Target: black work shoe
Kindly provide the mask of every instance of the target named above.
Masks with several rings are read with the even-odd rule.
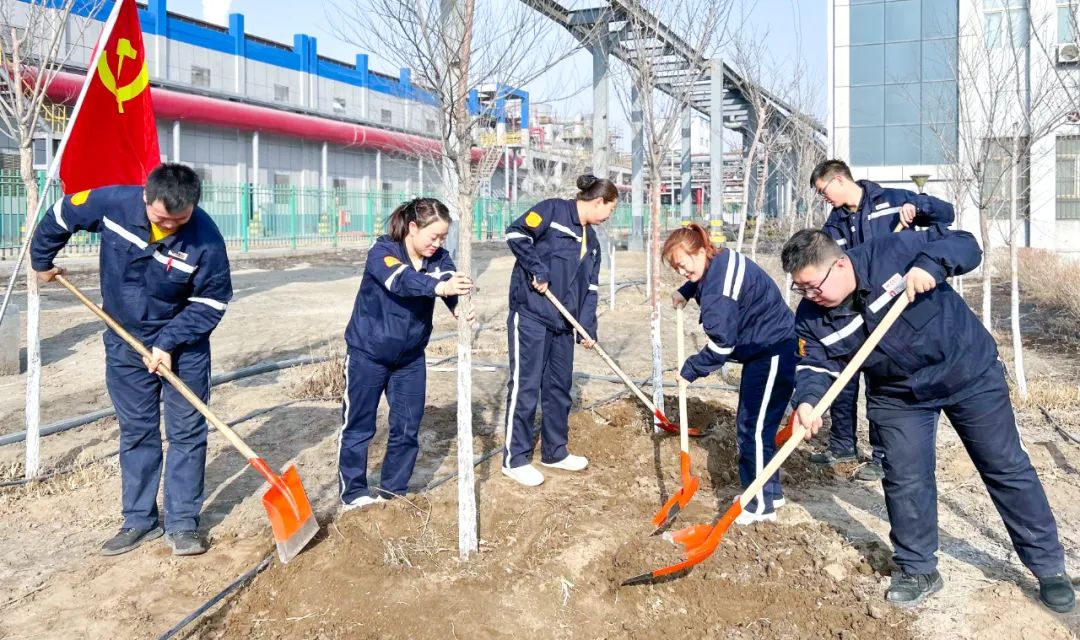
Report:
[[[835,453],[831,449],[827,449],[821,452],[815,453],[810,456],[810,461],[815,464],[826,465],[833,465],[841,463],[852,462],[857,460],[857,451]]]
[[[943,588],[943,580],[937,569],[930,574],[911,574],[899,569],[893,574],[891,583],[886,593],[886,600],[891,603],[903,607],[913,606],[921,602],[927,597]]]
[[[1039,584],[1039,601],[1049,609],[1058,613],[1067,613],[1073,610],[1075,605],[1075,592],[1070,578],[1065,573],[1038,578]]]
[[[209,547],[208,543],[201,537],[197,531],[180,531],[165,534],[165,541],[172,548],[174,556],[186,556],[199,555],[205,553]]]
[[[854,479],[862,481],[879,481],[883,479],[884,473],[881,463],[876,461],[872,461],[859,468],[854,475]]]
[[[122,554],[133,550],[144,542],[156,539],[163,535],[163,530],[159,525],[149,529],[123,528],[114,536],[103,544],[100,551],[100,555],[111,556]]]

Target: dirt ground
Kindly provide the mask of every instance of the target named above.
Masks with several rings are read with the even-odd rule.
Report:
[[[492,637],[581,638],[821,638],[908,638],[930,633],[939,638],[1071,638],[1080,630],[1080,614],[1055,616],[1036,603],[1035,582],[1017,560],[998,517],[962,446],[946,423],[940,428],[937,473],[944,591],[912,611],[896,610],[881,599],[891,569],[887,522],[880,487],[814,468],[806,461],[810,448],[798,451],[783,471],[786,497],[779,524],[731,529],[713,556],[684,577],[653,586],[618,587],[625,578],[681,559],[680,549],[651,534],[650,518],[665,497],[678,488],[677,438],[652,436],[645,414],[610,382],[577,379],[570,449],[591,459],[585,474],[550,472],[543,487],[525,490],[498,474],[498,454],[476,468],[481,552],[465,564],[457,559],[456,482],[444,482],[456,469],[454,363],[454,344],[445,339],[431,344],[428,399],[421,435],[421,456],[406,499],[343,515],[337,512],[335,453],[341,412],[337,402],[297,398],[296,391],[317,370],[307,367],[237,381],[215,388],[211,406],[226,420],[243,419],[236,431],[276,467],[295,462],[323,527],[315,542],[289,565],[274,564],[184,633],[197,638],[415,638]],[[218,435],[210,436],[203,524],[214,545],[205,556],[180,559],[159,541],[117,558],[99,558],[95,550],[120,524],[115,419],[108,419],[42,440],[45,469],[78,469],[32,485],[0,488],[0,638],[156,638],[265,557],[273,546],[259,498],[263,482]],[[245,261],[234,264],[236,298],[214,338],[215,373],[302,354],[338,351],[357,287],[362,251]],[[46,291],[43,316],[43,423],[110,406],[104,388],[100,326],[60,290]],[[480,331],[474,358],[474,450],[478,455],[500,449],[506,376],[506,356],[506,287],[512,262],[503,247],[476,250]],[[703,485],[678,525],[710,522],[738,491],[733,426],[734,392],[691,387],[690,423],[708,428],[692,445],[692,460]],[[1080,447],[1061,437],[1032,404],[1020,412],[1025,441],[1055,509],[1070,570],[1078,571]],[[600,341],[633,378],[649,373],[648,314],[643,288],[623,288],[609,311],[606,270],[602,275]],[[1075,387],[1079,376],[1069,360],[1041,344],[1028,355],[1032,377],[1048,389]],[[21,430],[22,376],[0,377],[0,434]],[[0,481],[21,476],[22,446],[0,446]],[[617,281],[644,278],[643,255],[621,252]],[[1065,428],[1080,433],[1074,405],[1054,404],[1050,410]],[[577,371],[610,376],[597,356],[578,349]],[[690,311],[688,349],[705,344],[694,311]],[[377,478],[385,434],[381,429],[371,454],[371,479]],[[674,322],[665,323],[665,360],[674,366]],[[439,311],[435,334],[452,331],[452,317]],[[96,296],[94,276],[77,278]]]

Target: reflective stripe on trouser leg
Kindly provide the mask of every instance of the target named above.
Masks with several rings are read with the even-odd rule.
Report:
[[[388,368],[371,360],[358,350],[349,349],[347,359],[347,384],[343,406],[343,424],[339,439],[339,495],[343,503],[347,504],[359,497],[369,495],[367,476],[367,461],[369,444],[375,433],[378,406],[389,376]]]
[[[542,408],[541,429],[541,446],[542,462],[553,463],[563,460],[568,454],[567,448],[568,436],[568,417],[572,406],[571,389],[573,380],[574,334],[570,333],[549,334],[547,359],[544,365],[541,386],[541,404]]]
[[[404,495],[408,490],[408,484],[413,472],[419,449],[418,432],[424,412],[426,388],[426,359],[422,354],[411,362],[394,369],[390,374],[386,389],[389,412],[389,430],[386,450],[380,474],[380,489],[393,495]]]
[[[512,311],[508,319],[508,343],[511,375],[508,384],[505,439],[503,467],[517,467],[530,463],[534,445],[534,422],[550,334],[543,325]]]

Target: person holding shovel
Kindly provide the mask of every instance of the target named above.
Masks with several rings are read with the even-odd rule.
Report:
[[[914,605],[944,587],[937,565],[938,536],[935,473],[935,440],[938,415],[944,411],[966,448],[1002,518],[1018,557],[1038,579],[1040,601],[1054,612],[1072,611],[1075,600],[1053,514],[1017,429],[1003,367],[994,340],[960,296],[944,280],[971,271],[981,262],[981,251],[972,234],[934,227],[925,231],[889,234],[847,251],[826,233],[809,229],[795,233],[782,250],[783,269],[792,276],[792,289],[804,296],[796,311],[796,331],[805,355],[796,373],[795,426],[805,426],[807,439],[821,427],[821,419],[810,420],[812,409],[885,314],[893,296],[906,295],[911,302],[861,367],[869,387],[867,415],[883,449],[883,486],[896,567],[886,594],[887,601],[903,606]]]
[[[618,190],[610,180],[585,174],[576,180],[579,191],[574,199],[549,199],[537,204],[507,227],[506,241],[516,259],[511,278],[507,321],[510,375],[508,383],[505,442],[501,473],[526,487],[543,484],[544,474],[530,463],[534,448],[534,420],[537,406],[542,400],[541,465],[572,472],[586,469],[588,460],[567,450],[573,364],[574,329],[545,294],[550,291],[592,336],[596,336],[597,320],[596,316],[601,253],[594,226],[607,221],[617,204]],[[595,343],[581,335],[577,338],[587,350]]]
[[[159,366],[173,370],[204,402],[208,401],[211,364],[209,336],[221,320],[233,293],[225,243],[214,221],[198,204],[201,194],[200,178],[187,166],[169,163],[158,166],[148,175],[145,186],[110,186],[66,196],[55,204],[40,223],[31,243],[31,266],[46,283],[65,272],[53,262],[75,231],[84,230],[101,235],[100,276],[103,309],[144,344],[152,346],[152,359],[144,359],[111,330],[105,332],[106,384],[119,421],[123,525],[119,532],[101,547],[102,555],[120,555],[163,535],[176,556],[204,554],[209,544],[198,530],[203,496],[207,435],[206,419],[171,385],[164,385],[156,371]],[[165,463],[163,531],[157,505],[163,455],[160,433],[160,403],[164,403],[166,436],[170,445]]]
[[[954,206],[935,197],[903,189],[885,188],[869,180],[854,180],[849,167],[843,161],[834,159],[820,162],[811,173],[810,185],[822,200],[833,207],[822,229],[847,251],[871,240],[894,232],[939,224],[947,226],[955,219]],[[831,465],[858,460],[857,441],[857,410],[860,381],[857,375],[846,387],[830,408],[831,425],[828,446],[824,451],[811,455],[811,461],[818,464]],[[883,475],[881,461],[883,453],[875,432],[869,433],[872,450],[871,460],[856,471],[854,478],[865,481],[879,481]]]
[[[447,251],[443,248],[452,220],[447,206],[435,198],[416,198],[397,207],[388,220],[388,231],[369,250],[361,283],[346,332],[345,391],[338,444],[339,496],[344,511],[364,507],[381,500],[406,494],[419,450],[418,433],[424,410],[426,391],[425,349],[430,338],[436,297],[441,297],[452,314],[458,316],[458,296],[468,294],[474,285],[467,275],[458,273]],[[368,446],[374,435],[379,401],[385,393],[389,407],[389,432],[377,497],[370,494],[367,478]]]
[[[663,246],[662,259],[688,281],[673,294],[673,306],[684,307],[691,298],[697,301],[708,344],[698,353],[687,358],[678,376],[690,383],[719,370],[730,360],[743,364],[736,417],[740,481],[745,488],[758,476],[776,451],[775,435],[793,392],[797,350],[794,332],[794,317],[773,280],[763,269],[740,253],[715,247],[709,240],[708,231],[692,223],[671,233]],[[735,520],[740,525],[777,520],[775,509],[785,504],[779,476],[775,474]]]

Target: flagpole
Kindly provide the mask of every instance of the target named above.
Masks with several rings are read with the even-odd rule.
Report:
[[[24,476],[28,481],[38,475],[40,464],[40,390],[41,369],[39,320],[40,316],[40,299],[36,275],[32,269],[27,268],[27,369],[25,403],[25,418],[26,434]],[[15,282],[21,269],[30,243],[36,230],[47,195],[58,174],[62,156],[98,65],[103,56],[123,4],[132,0],[119,0],[114,6],[100,36],[74,109],[49,168],[48,175],[33,212],[27,211],[26,233],[8,283],[0,310],[0,324],[9,305]],[[38,73],[48,73],[39,66]],[[23,91],[21,86],[15,90]]]
[[[28,217],[23,241],[12,272],[9,278],[0,310],[0,325],[2,322],[7,310],[15,283],[30,243],[39,221],[45,198],[58,173],[61,159],[75,122],[81,110],[84,100],[101,57],[105,51],[105,44],[111,36],[124,0],[118,0],[114,5],[100,35],[78,98],[72,113],[50,165],[44,186],[39,195],[37,207],[32,217]]]

